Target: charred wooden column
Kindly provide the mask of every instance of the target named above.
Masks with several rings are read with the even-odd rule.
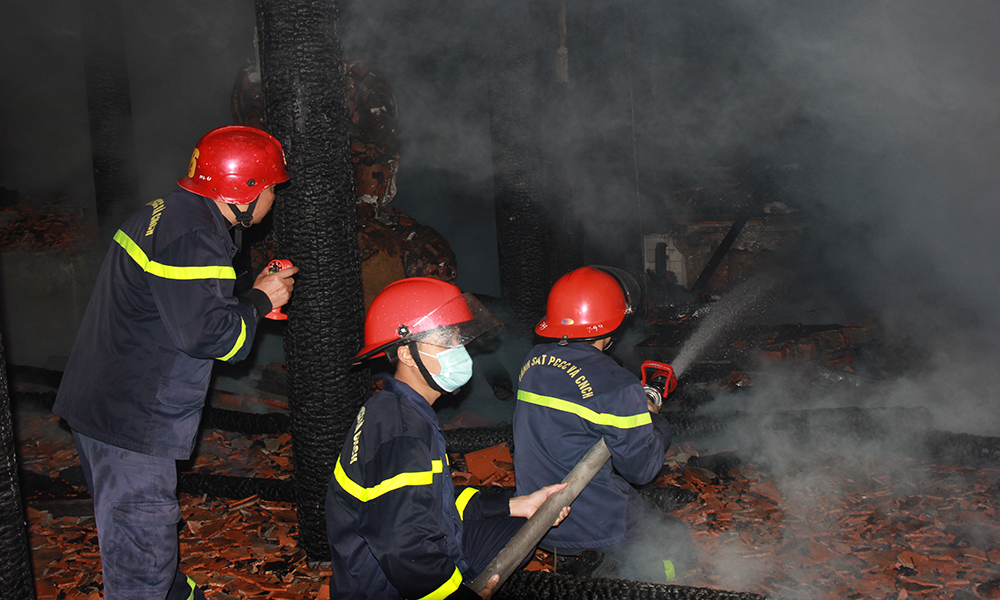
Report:
[[[501,296],[520,322],[506,325],[525,329],[533,325],[543,314],[550,281],[547,252],[551,250],[551,241],[547,240],[544,207],[542,155],[538,141],[539,103],[537,98],[538,64],[533,29],[537,28],[530,1],[514,0],[499,11],[492,11],[489,30],[495,32],[489,51],[489,102],[494,174],[494,190],[497,231]]]
[[[22,504],[17,469],[16,450],[2,341],[0,337],[0,516],[0,581],[0,589],[3,597],[13,600],[35,599],[33,573],[31,568],[25,516]]]
[[[81,3],[85,57],[86,88],[98,224],[102,242],[110,242],[112,236],[137,199],[138,188],[134,154],[134,139],[128,69],[121,13],[118,0],[93,0]]]
[[[349,371],[352,357],[362,343],[363,307],[353,173],[350,160],[342,51],[338,35],[338,3],[334,0],[256,0],[258,45],[268,130],[284,144],[291,181],[287,188],[279,190],[274,212],[277,252],[300,268],[284,335],[294,459],[300,547],[314,560],[329,559],[329,550],[326,539],[324,501],[328,483],[347,428],[367,396],[368,384],[363,374]]]

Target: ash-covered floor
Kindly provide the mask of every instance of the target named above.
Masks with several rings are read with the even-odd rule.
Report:
[[[677,405],[667,409],[676,435],[660,477],[640,490],[647,499],[686,523],[702,553],[697,568],[679,575],[672,584],[792,599],[1000,598],[1000,469],[993,453],[995,438],[956,435],[929,429],[921,410],[891,408],[813,409],[755,414],[745,411],[703,415]],[[270,433],[245,434],[217,428],[222,419],[210,418],[193,461],[182,466],[181,489],[203,489],[199,476],[265,479],[274,484],[263,493],[180,493],[183,521],[180,535],[183,570],[200,584],[209,598],[328,598],[326,565],[310,563],[296,545],[297,528],[294,503],[285,500],[292,474],[290,434],[278,422]],[[94,523],[71,437],[64,424],[46,408],[57,373],[9,369],[38,599],[101,598],[100,560]],[[515,475],[506,443],[476,450],[466,448],[450,457],[457,484],[513,485]],[[281,411],[273,393],[213,394],[216,407]],[[522,597],[533,580],[514,577],[496,597]],[[574,597],[584,579],[560,580],[556,597]],[[538,551],[528,570],[554,571],[553,557]],[[734,388],[745,384],[745,372],[728,378]],[[597,586],[584,597],[602,597]],[[494,431],[499,439],[505,436],[502,425]]]

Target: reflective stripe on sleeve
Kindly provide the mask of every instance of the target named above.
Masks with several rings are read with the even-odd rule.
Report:
[[[433,474],[443,473],[443,462],[439,460],[431,460],[431,470],[418,472],[402,473],[385,480],[371,488],[365,488],[350,479],[344,470],[339,457],[335,467],[335,479],[347,493],[361,501],[366,502],[394,490],[409,486],[429,485],[433,483]]]
[[[479,491],[473,488],[466,488],[456,500],[456,505],[460,518],[464,521],[464,511],[474,495]]]
[[[462,575],[457,566],[454,572],[450,578],[441,586],[429,594],[418,600],[442,600],[458,590],[463,581]]]
[[[236,279],[235,271],[232,266],[175,266],[167,265],[150,260],[142,249],[122,231],[118,230],[113,238],[139,266],[146,272],[161,278],[179,280],[218,279]]]
[[[633,428],[653,423],[649,412],[631,416],[620,416],[607,413],[598,413],[588,408],[562,399],[535,394],[519,389],[517,396],[518,400],[552,409],[577,415],[585,420],[600,425],[604,425],[624,429]]]
[[[221,361],[226,361],[233,357],[243,346],[247,337],[247,329],[246,322],[240,317],[241,331],[235,344],[229,353],[217,359]]]

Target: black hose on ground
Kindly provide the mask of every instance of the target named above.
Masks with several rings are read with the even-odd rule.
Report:
[[[495,600],[550,600],[571,598],[575,600],[766,600],[767,596],[746,592],[734,592],[706,588],[637,582],[622,580],[570,576],[538,571],[519,571],[512,574],[505,585],[494,595]]]
[[[215,475],[192,473],[181,473],[178,479],[178,492],[197,496],[206,494],[211,497],[216,498],[241,499],[256,495],[262,500],[292,503],[296,501],[296,492],[293,479],[284,480]]]
[[[956,433],[932,429],[927,429],[922,438],[922,443],[918,445],[919,451],[925,453],[925,458],[933,463],[942,464],[958,464],[968,467],[995,467],[1000,466],[1000,437],[981,436],[962,433]]]
[[[287,414],[274,412],[257,414],[223,409],[210,406],[206,406],[203,412],[202,427],[247,434],[260,434],[277,435],[290,431],[290,420]]]
[[[513,451],[513,439],[512,426],[505,423],[499,425],[486,427],[448,429],[443,431],[449,447],[449,451],[465,454],[474,451],[492,447],[506,442],[509,448]]]
[[[655,487],[644,487],[639,490],[639,495],[652,507],[662,512],[669,514],[679,510],[697,499],[698,493],[689,490],[677,487],[667,487],[663,488]]]

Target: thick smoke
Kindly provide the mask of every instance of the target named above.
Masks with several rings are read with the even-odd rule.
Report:
[[[996,44],[985,32],[999,20],[998,8],[987,2],[966,2],[960,9],[930,3],[848,2],[833,9],[774,2],[720,2],[685,3],[569,2],[567,18],[571,84],[563,91],[554,82],[555,12],[539,16],[536,33],[541,93],[539,103],[547,158],[571,170],[574,194],[586,228],[587,246],[594,258],[619,257],[638,247],[637,234],[656,229],[656,222],[639,222],[640,206],[669,206],[677,174],[745,164],[797,165],[802,186],[794,202],[815,219],[802,276],[819,301],[852,310],[892,307],[907,326],[927,331],[959,325],[996,325],[988,306],[997,291],[990,258],[998,254],[989,227],[994,218],[992,158],[997,155],[997,69],[991,60]],[[491,211],[486,56],[491,50],[490,7],[441,2],[418,4],[387,1],[352,5],[345,15],[344,38],[349,52],[381,66],[396,88],[404,143],[398,204],[453,238],[472,229],[487,234],[471,238],[492,241]],[[472,273],[492,273],[492,247],[462,244],[460,278],[490,292],[491,282]],[[472,218],[459,220],[450,209],[458,197]],[[455,180],[455,185],[426,186],[434,180]]]
[[[558,43],[555,10],[539,16],[535,33],[541,94],[537,98],[546,157],[569,172],[575,207],[584,223],[588,260],[621,265],[639,251],[638,237],[661,226],[644,211],[671,215],[671,194],[686,176],[720,167],[795,168],[796,194],[787,199],[808,222],[803,244],[782,257],[791,272],[790,291],[776,310],[779,320],[857,323],[875,313],[898,334],[915,338],[935,355],[928,365],[932,372],[908,376],[897,387],[910,404],[927,405],[960,429],[986,430],[982,419],[961,427],[955,412],[939,410],[947,402],[970,408],[960,413],[970,418],[990,403],[991,368],[999,324],[991,305],[998,296],[995,197],[999,74],[994,59],[998,42],[988,32],[1000,22],[1000,8],[987,1],[945,6],[931,2],[851,1],[834,7],[736,0],[694,3],[568,2],[567,28],[571,84],[554,86],[554,53]],[[345,13],[344,38],[350,54],[373,61],[387,73],[397,92],[403,144],[398,205],[451,239],[459,258],[459,285],[476,291],[496,293],[485,56],[491,51],[490,7],[442,2],[416,4],[388,1],[352,5]]]
[[[1000,8],[987,0],[951,4],[856,0],[829,7],[743,0],[639,3],[567,2],[570,84],[555,85],[556,9],[539,10],[534,33],[540,92],[537,100],[546,159],[568,170],[591,259],[618,258],[638,251],[638,233],[654,231],[658,223],[638,218],[646,207],[669,207],[678,174],[741,164],[798,165],[801,185],[797,206],[817,218],[801,277],[819,301],[847,309],[891,308],[912,333],[951,332],[957,324],[991,342],[998,326],[991,302],[997,297],[995,215],[998,97],[995,30]],[[500,4],[384,1],[345,4],[341,32],[347,53],[381,67],[396,90],[404,142],[398,204],[454,241],[461,263],[459,283],[481,292],[496,293],[486,58],[493,49],[492,14]],[[123,5],[142,196],[155,196],[173,185],[194,140],[210,127],[229,122],[229,92],[238,67],[253,54],[253,7],[248,0],[219,3],[182,2],[160,7]],[[27,193],[91,194],[79,3],[60,0],[9,7],[2,25],[2,74],[7,85],[0,103],[2,135],[1,185]]]

